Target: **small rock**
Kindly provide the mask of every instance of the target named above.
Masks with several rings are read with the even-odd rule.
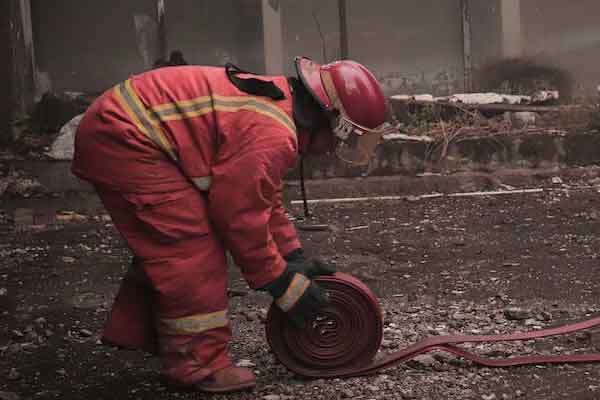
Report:
[[[551,321],[553,317],[553,316],[550,312],[544,311],[540,313],[540,319],[544,321]]]
[[[530,318],[531,318],[531,311],[516,307],[511,307],[504,310],[504,314],[507,319],[512,320],[526,320]]]
[[[467,320],[469,318],[468,315],[465,314],[460,312],[457,312],[453,314],[452,317],[454,320]]]
[[[537,114],[533,112],[522,111],[520,112],[516,112],[512,113],[511,117],[511,121],[514,127],[518,129],[521,129],[531,125],[535,125],[537,117]]]
[[[354,392],[350,389],[343,389],[341,393],[343,399],[344,398],[351,398],[355,397],[355,396]]]
[[[242,367],[249,368],[255,367],[255,365],[252,361],[245,359],[241,359],[237,364],[238,367]]]
[[[20,399],[19,395],[13,392],[10,392],[0,391],[0,400],[18,400]]]
[[[563,182],[563,181],[559,176],[558,178],[557,176],[552,178],[552,183],[555,184],[562,184]]]
[[[8,292],[9,291],[5,288],[0,288],[0,296],[6,296]]]
[[[63,376],[67,375],[66,369],[62,368],[56,371],[57,374]]]
[[[244,290],[234,289],[229,289],[228,293],[230,298],[237,297],[245,297],[248,293],[248,292]]]
[[[81,335],[85,337],[89,337],[93,336],[93,332],[87,329],[81,329],[80,332]]]
[[[66,257],[62,257],[62,261],[68,264],[74,263],[77,260],[73,257],[72,257],[64,256]]]
[[[281,396],[279,395],[266,395],[261,398],[264,400],[281,400]]]
[[[266,308],[260,308],[258,311],[259,317],[262,321],[266,320],[268,313],[268,309]]]
[[[44,317],[40,317],[38,318],[34,321],[36,324],[41,326],[46,324],[47,322],[45,318]]]
[[[10,381],[14,381],[19,380],[21,376],[19,372],[15,369],[17,368],[11,368],[7,376],[7,379]]]
[[[520,390],[516,390],[515,395],[517,397],[523,397],[525,394],[526,393]]]
[[[251,312],[245,312],[246,319],[249,321],[254,321],[259,320],[259,314],[256,312],[249,311]]]
[[[515,262],[506,262],[501,266],[506,267],[518,267],[522,264]]]
[[[496,395],[492,393],[493,394],[486,395],[482,395],[482,400],[493,400],[497,399],[497,397]]]
[[[436,361],[434,357],[430,355],[424,354],[426,355],[420,355],[414,358],[413,362],[418,364],[421,368],[432,368],[436,363]]]

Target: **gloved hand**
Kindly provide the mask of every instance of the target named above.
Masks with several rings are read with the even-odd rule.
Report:
[[[291,321],[296,327],[300,328],[304,327],[306,321],[313,317],[318,311],[327,301],[326,293],[319,285],[314,282],[312,278],[321,275],[332,275],[336,271],[321,261],[314,259],[306,259],[301,248],[283,257],[288,263],[286,268],[282,275],[264,287],[263,289],[268,291],[275,300],[276,305],[285,312]]]

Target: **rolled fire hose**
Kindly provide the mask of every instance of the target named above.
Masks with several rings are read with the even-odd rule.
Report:
[[[317,281],[329,294],[329,304],[321,310],[318,316],[303,329],[297,329],[291,325],[283,312],[273,305],[269,311],[266,323],[266,333],[268,342],[277,359],[292,372],[307,378],[338,378],[368,375],[407,361],[419,355],[435,350],[449,353],[486,367],[503,367],[534,364],[600,362],[600,353],[582,354],[530,356],[502,358],[487,358],[467,351],[457,345],[466,343],[513,341],[528,340],[567,334],[595,327],[600,325],[600,317],[581,322],[543,330],[499,335],[456,335],[434,336],[381,358],[375,359],[383,337],[383,322],[381,310],[377,298],[363,282],[349,275],[337,272],[335,275],[318,277]]]

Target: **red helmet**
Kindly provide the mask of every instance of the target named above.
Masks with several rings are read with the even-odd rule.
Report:
[[[382,134],[381,125],[386,121],[386,101],[380,84],[369,70],[358,62],[343,60],[324,65],[320,65],[305,57],[296,57],[295,64],[298,75],[302,82],[322,108],[327,111],[337,111],[338,115],[335,125],[334,131],[341,144],[337,147],[342,150],[351,147],[354,152],[353,160],[342,157],[349,162],[359,164],[367,162],[381,138]]]
[[[320,65],[304,57],[297,57],[295,61],[296,69],[301,80],[324,110],[337,110],[347,118],[358,125],[372,129],[378,128],[385,122],[386,114],[386,102],[380,85],[371,72],[365,66],[353,61],[339,61],[324,65]]]

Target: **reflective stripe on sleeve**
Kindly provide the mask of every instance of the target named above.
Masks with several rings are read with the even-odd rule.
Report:
[[[285,293],[275,301],[280,309],[286,312],[293,308],[294,306],[302,296],[311,283],[309,279],[305,276],[301,274],[296,273],[293,278]]]
[[[151,108],[153,114],[162,121],[172,121],[199,117],[214,111],[229,112],[236,112],[244,110],[255,112],[273,119],[295,134],[296,130],[293,120],[281,109],[267,100],[251,96],[223,96],[215,94],[212,97],[206,96],[159,105]]]

